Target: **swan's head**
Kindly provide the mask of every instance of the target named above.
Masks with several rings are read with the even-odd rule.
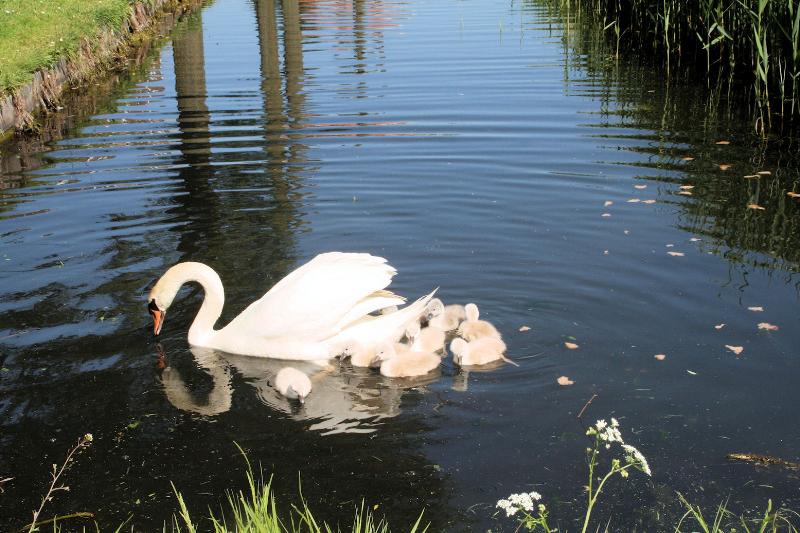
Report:
[[[159,279],[151,290],[148,297],[148,311],[153,318],[154,328],[154,334],[159,336],[167,310],[171,305],[183,281],[182,279],[180,283],[176,282],[175,269],[181,265],[176,265],[171,268]]]
[[[456,338],[451,342],[450,346],[450,350],[453,354],[453,359],[456,364],[460,363],[463,354],[467,346],[467,341],[461,338]]]
[[[429,321],[435,317],[440,315],[444,313],[444,305],[441,299],[437,298],[432,298],[434,299],[430,300],[425,309],[425,318]]]
[[[467,321],[474,321],[478,320],[479,316],[479,310],[476,304],[472,303],[468,303],[465,307],[465,313]]]

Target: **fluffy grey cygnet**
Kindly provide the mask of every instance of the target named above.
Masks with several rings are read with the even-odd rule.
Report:
[[[466,320],[459,325],[457,334],[467,341],[471,341],[486,337],[493,337],[498,339],[502,339],[501,333],[491,324],[487,321],[479,319],[479,311],[477,305],[473,303],[470,303],[465,306]]]
[[[513,361],[505,357],[504,353],[506,349],[506,345],[501,339],[494,337],[483,337],[470,342],[458,337],[452,341],[450,345],[450,349],[453,354],[454,362],[461,366],[484,365],[498,360],[502,360],[516,366],[520,366]]]
[[[297,399],[303,404],[305,399],[312,390],[312,385],[308,376],[295,368],[291,367],[284,367],[278,373],[275,379],[275,388],[284,396],[291,399]]]

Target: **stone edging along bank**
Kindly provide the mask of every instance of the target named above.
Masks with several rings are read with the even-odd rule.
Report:
[[[35,128],[34,114],[45,112],[56,107],[60,96],[66,88],[79,84],[111,67],[135,39],[158,26],[162,30],[172,26],[186,13],[202,5],[203,0],[139,0],[131,5],[129,16],[118,30],[106,30],[93,42],[83,41],[74,58],[63,58],[53,67],[36,71],[32,81],[11,93],[0,93],[0,140],[15,131]]]

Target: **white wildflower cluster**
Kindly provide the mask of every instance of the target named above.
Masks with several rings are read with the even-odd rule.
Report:
[[[604,419],[598,420],[595,425],[587,430],[587,435],[591,436],[596,434],[600,441],[605,442],[605,448],[608,449],[611,447],[611,443],[618,442],[624,445],[624,441],[621,434],[618,421],[614,418],[611,418],[611,424],[607,423]]]
[[[537,492],[533,491],[529,493],[512,494],[506,499],[502,499],[497,502],[496,506],[506,511],[508,518],[514,515],[519,511],[531,512],[534,508],[534,502],[541,500],[542,496]],[[545,506],[540,505],[540,512]]]
[[[649,476],[653,476],[652,475],[648,462],[642,453],[632,445],[624,444],[622,446],[626,453],[625,459],[630,464],[637,464],[642,471]]]

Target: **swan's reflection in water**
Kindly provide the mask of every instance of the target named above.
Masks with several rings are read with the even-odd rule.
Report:
[[[337,360],[325,361],[290,361],[234,355],[206,348],[190,347],[190,351],[199,370],[211,379],[211,389],[207,394],[197,391],[175,366],[171,365],[168,356],[161,349],[159,358],[160,378],[167,400],[178,409],[206,416],[216,416],[231,410],[234,391],[235,376],[239,375],[248,386],[255,390],[255,396],[271,409],[283,412],[296,419],[312,421],[310,429],[324,434],[345,433],[371,433],[385,419],[399,415],[402,397],[406,390],[425,386],[440,378],[440,370],[416,379],[389,379],[367,369],[354,368]],[[285,366],[292,366],[309,376],[314,388],[303,404],[286,398],[274,388],[274,377]]]

